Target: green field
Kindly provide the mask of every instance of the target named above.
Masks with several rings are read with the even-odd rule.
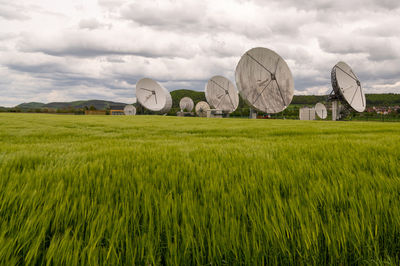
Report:
[[[133,264],[144,265],[299,264],[400,264],[400,123],[225,119],[187,118],[154,116],[69,116],[37,114],[0,114],[0,264],[96,265]]]

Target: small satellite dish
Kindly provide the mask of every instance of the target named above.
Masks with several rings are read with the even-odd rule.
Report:
[[[338,100],[344,104],[347,105],[353,109],[358,112],[363,112],[366,107],[366,98],[361,86],[361,83],[349,65],[344,62],[338,62],[333,68],[331,74],[331,80],[334,93]]]
[[[213,76],[207,83],[205,87],[205,96],[208,102],[212,108],[224,111],[230,113],[234,112],[237,108],[239,103],[239,97],[238,92],[233,83],[228,79],[222,76]]]
[[[270,49],[258,47],[247,51],[241,58],[236,68],[235,77],[238,90],[245,102],[253,108],[259,111],[269,113],[278,113],[286,109],[292,100],[294,92],[294,82],[292,74],[286,62],[276,53]]]
[[[136,115],[136,108],[132,105],[127,105],[124,107],[124,111],[125,115]]]
[[[157,82],[151,79],[147,78],[143,78],[137,82],[136,87],[136,96],[139,103],[145,108],[151,111],[163,113],[167,113],[171,109],[172,105],[172,98],[168,90],[161,85]]]
[[[315,111],[318,117],[322,119],[326,119],[327,117],[327,110],[324,104],[320,103],[317,103],[315,106]]]
[[[188,97],[185,97],[181,99],[179,105],[182,112],[186,110],[187,112],[191,112],[192,111],[194,107],[194,103],[192,99]]]
[[[207,113],[210,109],[210,107],[208,103],[203,101],[201,101],[197,103],[195,109],[196,114],[201,117],[206,117],[207,115]]]

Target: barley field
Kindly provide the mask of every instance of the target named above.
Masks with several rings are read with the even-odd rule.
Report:
[[[7,265],[201,265],[326,264],[394,264],[400,264],[400,123],[225,119],[189,118],[154,116],[71,116],[36,114],[0,114],[0,265]]]

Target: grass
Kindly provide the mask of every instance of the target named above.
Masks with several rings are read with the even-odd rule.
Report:
[[[69,265],[80,264],[91,265],[136,264],[140,265],[305,264],[400,264],[400,123],[306,121],[190,118],[147,116],[125,117],[97,116],[68,116],[25,114],[0,114],[0,265],[26,264]]]

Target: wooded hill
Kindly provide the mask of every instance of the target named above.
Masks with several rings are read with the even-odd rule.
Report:
[[[366,94],[367,106],[389,106],[400,105],[400,94],[392,94]],[[195,91],[189,90],[178,90],[170,92],[173,100],[173,108],[178,108],[180,99],[186,96],[192,98],[195,104],[200,101],[206,101],[204,92]],[[320,95],[295,95],[291,103],[293,105],[314,105],[319,102],[327,102],[327,95],[318,96]],[[240,101],[239,104],[239,108],[244,108],[248,107],[239,96]]]
[[[44,108],[61,109],[67,109],[71,108],[76,109],[82,109],[86,107],[89,108],[92,106],[96,109],[98,110],[102,110],[106,109],[111,105],[124,105],[124,103],[115,102],[111,101],[97,100],[90,100],[86,101],[82,101],[64,102],[53,102],[45,104],[46,103],[33,102],[27,103],[23,103],[15,107],[15,108],[19,108],[24,110],[29,109],[40,109]]]
[[[23,103],[13,108],[18,109],[23,111],[48,108],[55,109],[81,109],[93,107],[98,110],[103,110],[107,109],[112,105],[122,105],[127,103],[99,100],[89,100],[87,101],[59,102],[46,103],[35,102]],[[395,94],[391,93],[389,94],[366,94],[367,104],[368,107],[375,106],[391,106],[400,105],[400,94]],[[199,101],[206,101],[204,92],[189,90],[176,90],[171,92],[171,96],[173,101],[173,104],[171,112],[175,112],[179,110],[179,102],[182,97],[191,97],[196,105]],[[306,95],[295,95],[290,105],[313,105],[319,102],[324,102],[327,100],[327,96]],[[239,108],[249,108],[239,96]],[[6,111],[11,108],[0,107],[0,111]]]

